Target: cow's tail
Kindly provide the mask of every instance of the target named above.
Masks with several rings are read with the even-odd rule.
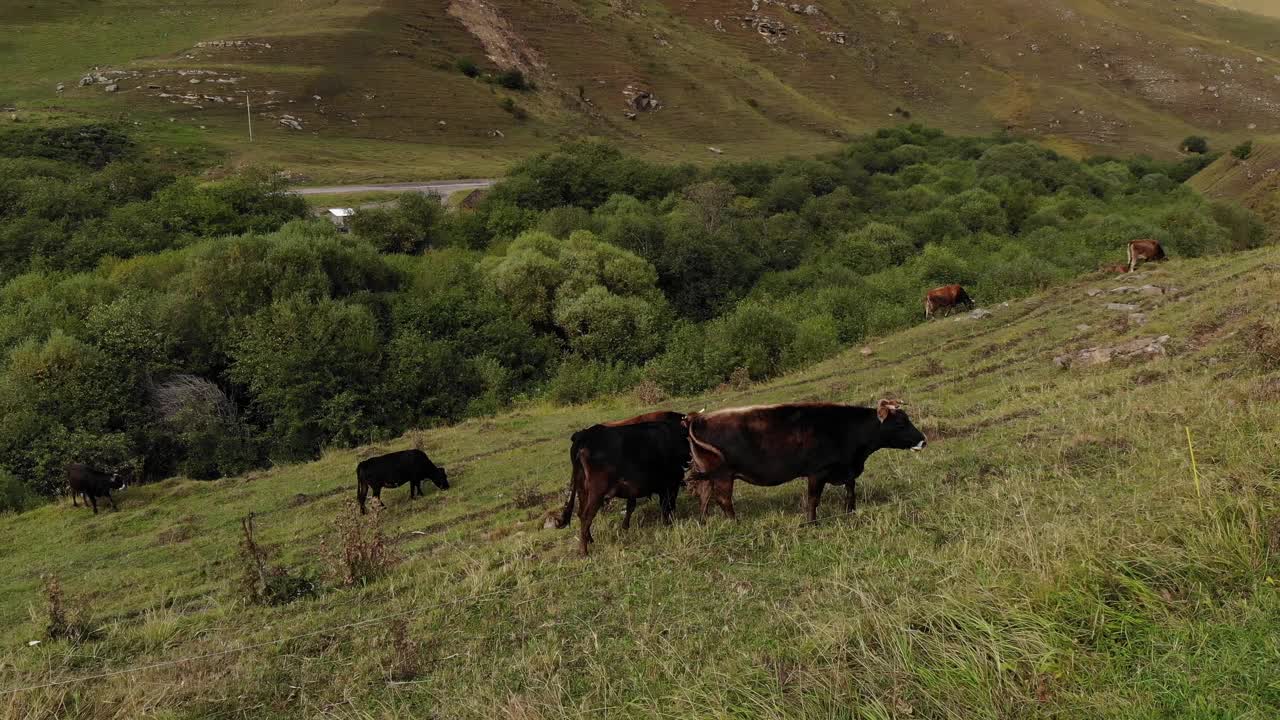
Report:
[[[555,523],[555,528],[560,529],[566,528],[570,524],[576,497],[583,482],[583,469],[578,454],[579,449],[577,443],[580,433],[576,433],[572,436],[571,459],[572,468],[568,499]]]
[[[695,473],[704,474],[720,466],[724,460],[723,454],[712,445],[698,438],[695,433],[698,417],[690,416],[687,423],[691,458],[690,474]]]
[[[369,489],[369,485],[363,473],[357,468],[358,487],[357,488],[357,500],[361,514],[366,513],[366,500]]]

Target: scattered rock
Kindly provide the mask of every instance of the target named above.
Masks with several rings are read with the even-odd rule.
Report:
[[[870,346],[865,346],[860,350],[860,354],[864,356],[869,356],[873,354],[873,350]]]
[[[1062,368],[1085,367],[1102,364],[1122,359],[1146,359],[1166,354],[1165,345],[1171,337],[1167,335],[1156,337],[1146,337],[1109,347],[1095,347],[1055,357],[1053,361],[1055,365]]]
[[[1120,303],[1107,303],[1105,306],[1106,309],[1121,312],[1126,312],[1130,313],[1139,311],[1141,309],[1139,305]]]
[[[1083,324],[1078,324],[1075,328],[1077,331],[1084,332],[1090,331],[1093,328],[1090,325],[1081,323]]]
[[[495,129],[489,132],[490,137],[501,138],[505,138],[505,134],[501,130]]]
[[[1137,289],[1138,294],[1146,296],[1151,296],[1162,295],[1167,292],[1165,288],[1148,284],[1150,285],[1145,285]]]
[[[265,42],[261,42],[238,40],[215,40],[211,41],[204,41],[195,43],[194,47],[204,49],[271,49],[271,45]]]
[[[299,118],[297,118],[291,115],[284,115],[278,120],[279,124],[295,130],[302,130],[303,126]]]
[[[953,319],[957,322],[971,320],[977,320],[984,319],[991,316],[993,313],[987,309],[978,308]]]
[[[638,117],[637,113],[628,111],[623,114],[629,120],[634,120]]]
[[[1097,288],[1092,288],[1086,291],[1086,295],[1090,297],[1095,297],[1102,294],[1104,290]]]
[[[650,90],[639,88],[633,85],[628,85],[623,93],[626,98],[627,105],[636,113],[645,112],[653,112],[658,110],[663,106],[654,93]]]
[[[202,83],[202,80],[198,78],[193,78],[189,80],[189,84],[198,84]]]
[[[436,123],[438,127],[443,128],[447,126],[447,122],[444,120],[440,120]]]
[[[820,31],[820,35],[828,42],[843,45],[847,45],[847,36],[845,32],[839,31]]]
[[[62,83],[58,83],[55,88],[55,92],[60,93],[62,93],[65,89],[65,85]]]
[[[111,83],[104,87],[104,92],[109,93],[114,93],[119,90],[119,86],[115,83]]]
[[[1144,325],[1147,321],[1147,315],[1143,313],[1132,313],[1127,318],[1130,324],[1139,325]]]
[[[719,155],[723,153],[722,149],[712,146],[708,146],[707,149],[712,152]]]

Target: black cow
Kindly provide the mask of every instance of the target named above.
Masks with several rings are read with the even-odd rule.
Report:
[[[881,448],[922,450],[927,441],[896,402],[882,399],[876,408],[820,403],[791,404],[735,408],[688,416],[688,438],[693,453],[689,480],[699,485],[701,517],[705,518],[709,501],[713,497],[729,517],[735,517],[731,496],[735,479],[762,486],[777,486],[800,477],[808,477],[807,520],[815,521],[817,508],[825,484],[847,485],[846,512],[855,509],[855,482],[870,455]]]
[[[576,497],[582,495],[578,511],[580,523],[580,549],[583,555],[588,555],[588,545],[594,541],[590,529],[595,516],[605,502],[614,497],[622,497],[628,501],[622,528],[629,528],[631,515],[639,498],[658,495],[664,523],[670,523],[685,469],[689,461],[689,446],[679,413],[669,413],[669,420],[609,425],[596,425],[573,434],[571,449],[572,468],[569,497],[556,524],[557,529],[569,526]]]
[[[110,474],[95,470],[84,464],[74,463],[67,466],[67,480],[69,489],[73,499],[73,506],[78,507],[77,496],[83,496],[86,506],[91,506],[95,515],[98,513],[96,501],[98,497],[106,497],[114,510],[118,510],[110,490],[121,490],[127,487],[133,471],[129,468],[115,471]]]
[[[416,449],[395,452],[361,461],[357,467],[358,490],[357,497],[362,515],[366,512],[366,497],[370,489],[381,506],[385,507],[380,498],[380,489],[398,487],[406,482],[410,483],[410,499],[423,494],[421,482],[429,478],[439,489],[449,489],[446,470],[434,464],[423,451]]]

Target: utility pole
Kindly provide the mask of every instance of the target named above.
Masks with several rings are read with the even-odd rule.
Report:
[[[249,142],[253,142],[253,136],[252,119],[249,92],[248,90],[244,90],[245,95],[246,103],[246,114],[248,125]]]

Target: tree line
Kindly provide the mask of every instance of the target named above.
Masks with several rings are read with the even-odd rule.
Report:
[[[1127,240],[1156,237],[1177,258],[1255,247],[1266,239],[1262,224],[1245,210],[1205,200],[1180,184],[1201,166],[1196,157],[1170,164],[1146,158],[1072,160],[1010,137],[955,137],[914,125],[878,131],[822,157],[718,164],[709,168],[646,162],[599,141],[569,144],[519,163],[473,210],[446,211],[436,199],[409,193],[389,207],[357,212],[349,235],[307,215],[306,206],[267,172],[250,172],[212,183],[166,172],[140,157],[128,139],[109,132],[106,150],[77,135],[87,149],[0,137],[0,413],[0,508],[19,508],[59,491],[65,463],[133,464],[143,477],[232,475],[265,463],[312,457],[324,447],[369,442],[539,399],[572,404],[646,383],[669,393],[692,393],[744,375],[756,381],[811,364],[863,339],[920,321],[923,290],[956,281],[985,303],[1026,294],[1122,257]]]

